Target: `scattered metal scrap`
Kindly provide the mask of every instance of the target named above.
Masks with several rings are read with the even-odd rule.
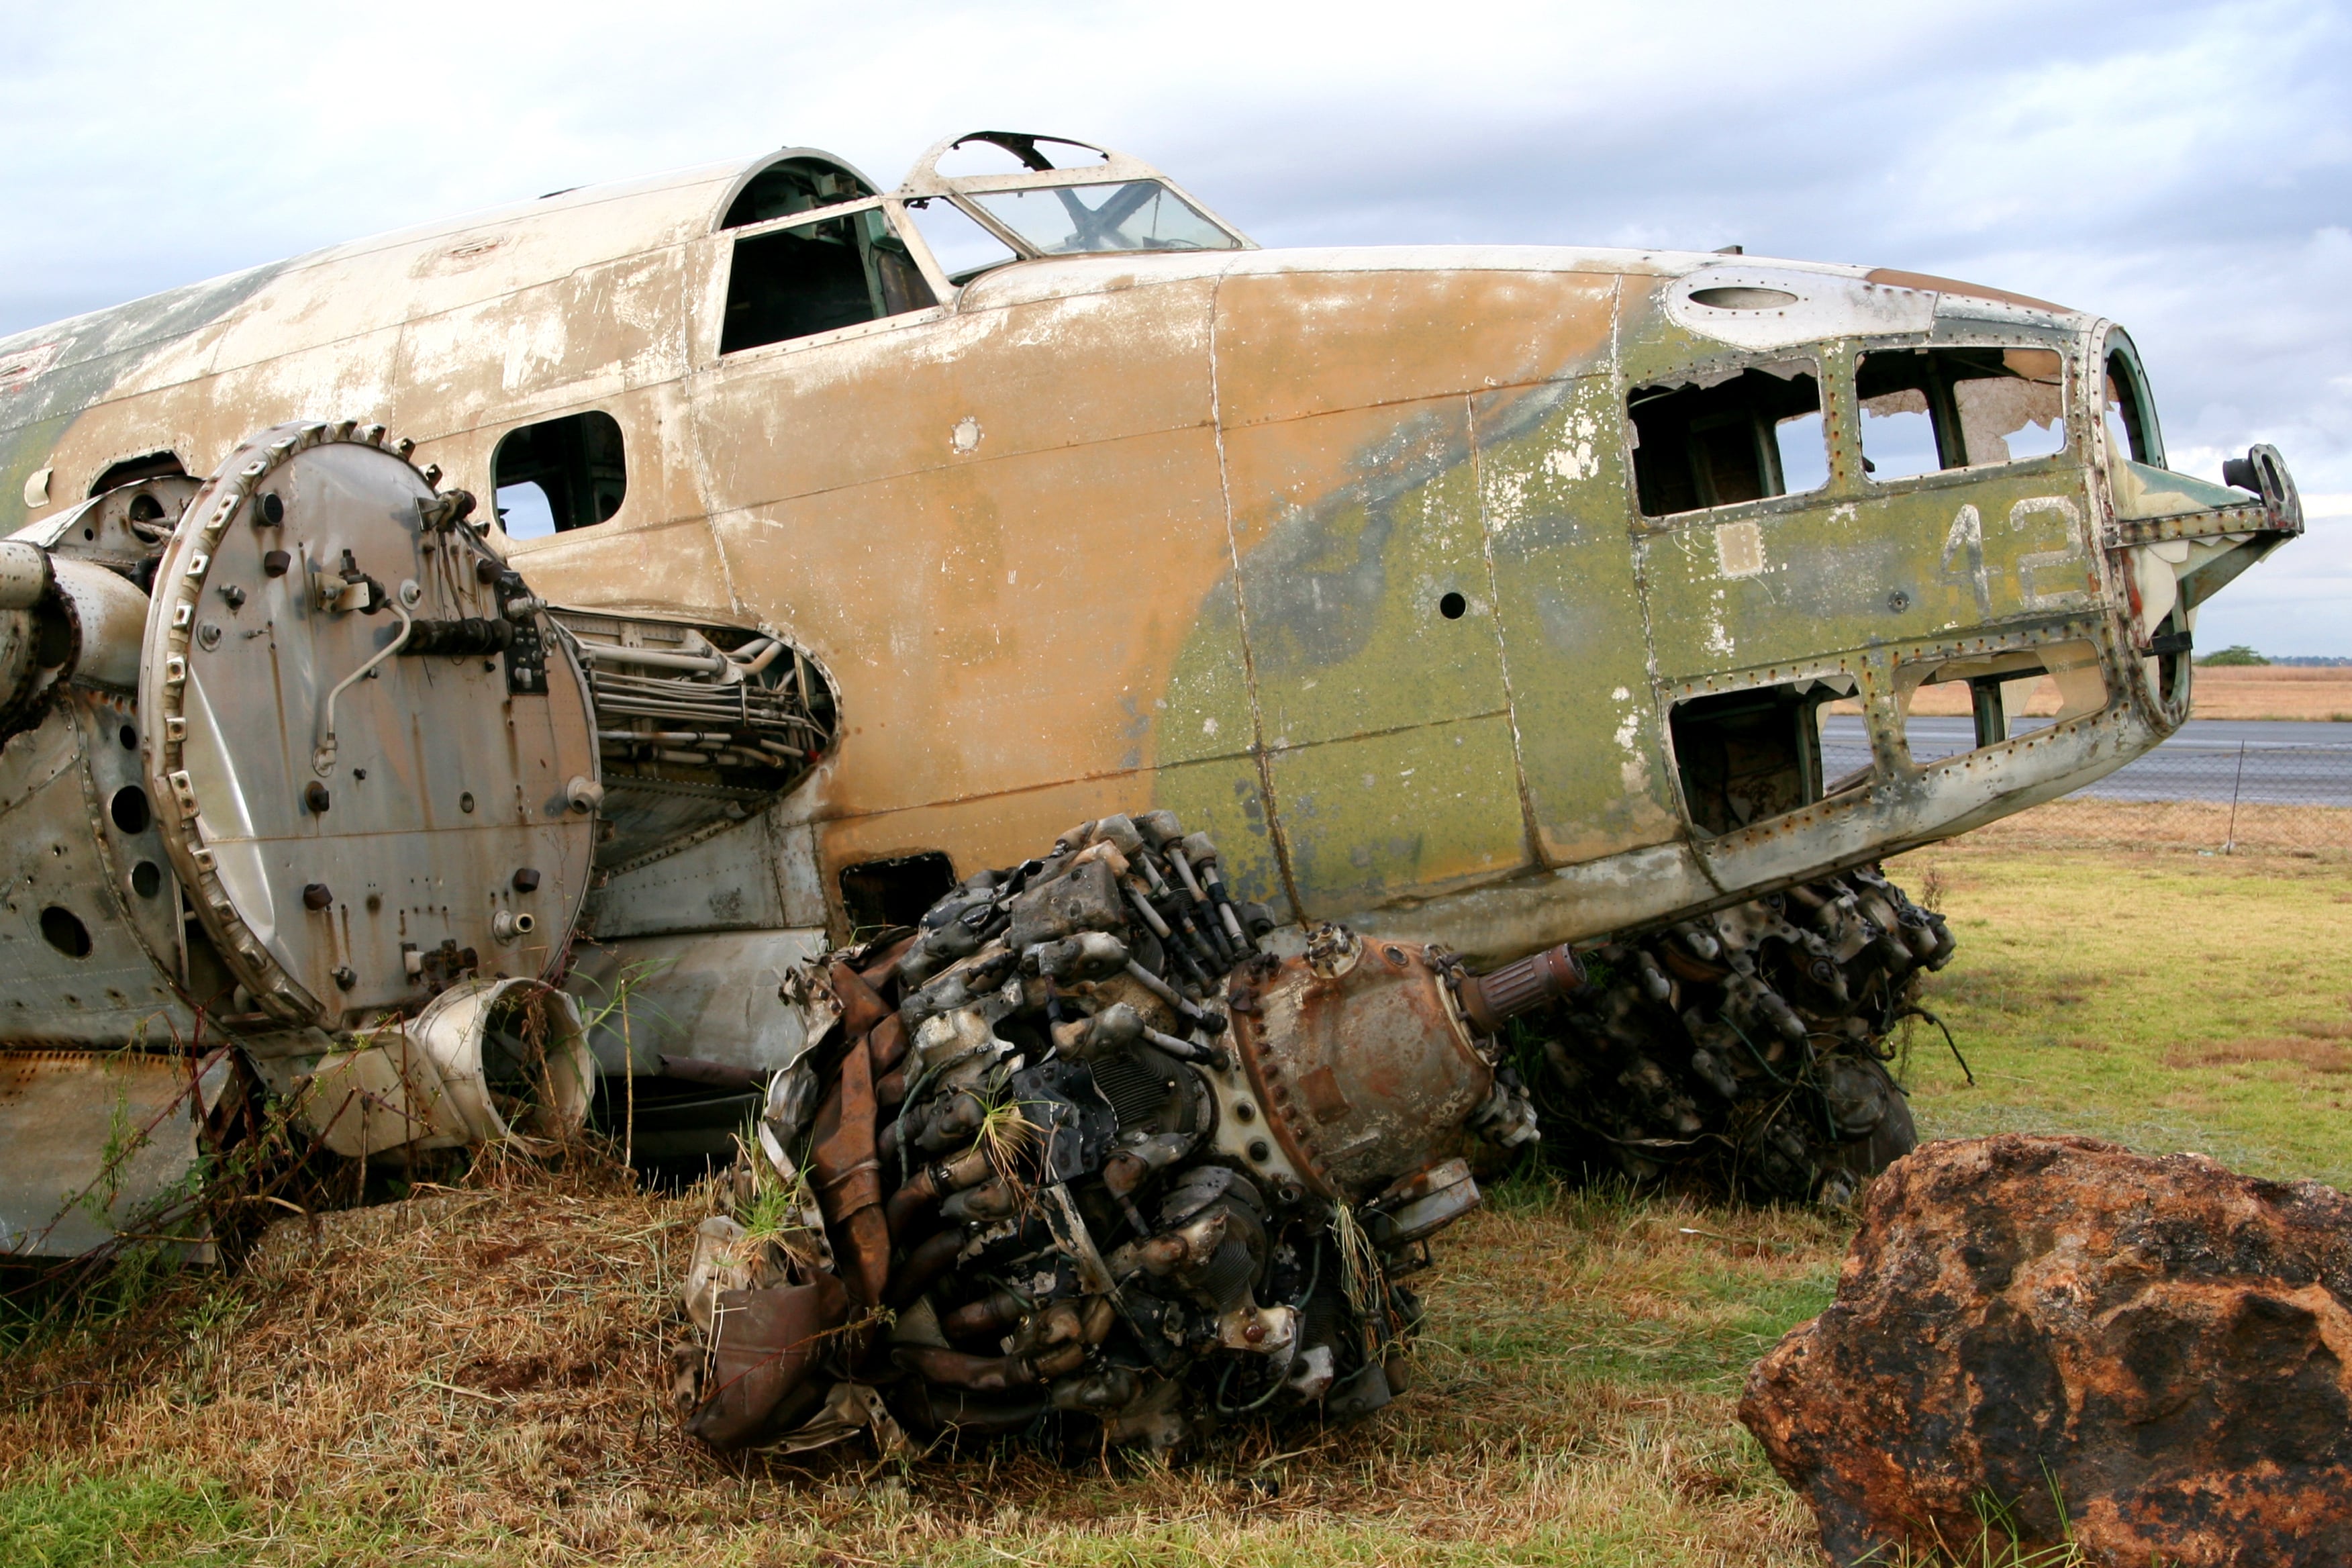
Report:
[[[1065,1438],[1165,1449],[1245,1415],[1357,1415],[1386,1405],[1403,1379],[1400,1353],[1422,1313],[1403,1279],[1428,1262],[1427,1239],[1480,1201],[1466,1157],[1475,1139],[1507,1148],[1537,1137],[1531,1109],[1497,1056],[1501,1024],[1581,984],[1580,965],[1563,949],[1475,977],[1439,950],[1324,926],[1276,951],[1267,913],[1226,897],[1213,843],[1161,811],[1082,824],[1041,858],[972,878],[932,907],[918,929],[828,957],[822,968],[839,1021],[770,1083],[756,1134],[733,1174],[734,1214],[702,1226],[686,1299],[705,1342],[681,1366],[678,1400],[690,1431],[719,1448],[814,1447],[856,1431],[1000,1433],[1055,1424]]]

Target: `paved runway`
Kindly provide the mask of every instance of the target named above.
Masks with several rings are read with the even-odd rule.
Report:
[[[2145,801],[2239,799],[2254,804],[2313,805],[2352,807],[2352,723],[2263,721],[2191,721],[2156,751],[2082,791],[2088,797]],[[1908,722],[1908,737],[1914,756],[1924,763],[1969,750],[1974,745],[1973,721],[1964,717],[1916,717]],[[1865,764],[1870,757],[1861,716],[1831,714],[1823,722],[1823,774],[1832,780]],[[2013,721],[2012,734],[2049,723],[2039,719]]]

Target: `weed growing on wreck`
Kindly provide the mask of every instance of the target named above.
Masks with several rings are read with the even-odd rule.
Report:
[[[646,982],[674,965],[675,958],[631,960],[622,965],[601,998],[579,1008],[583,1035],[593,1039],[599,1030],[608,1029],[622,1038],[624,1060],[635,1062],[634,1027],[638,1013],[648,1005],[638,994]],[[620,1155],[625,1164],[633,1162],[635,1122],[635,1072],[621,1073],[624,1099]],[[588,990],[600,988],[594,977],[574,968],[572,977]],[[665,1015],[654,1007],[656,1021]]]
[[[992,1097],[983,1108],[971,1142],[981,1151],[994,1178],[1026,1201],[1032,1184],[1028,1173],[1044,1143],[1042,1130],[1027,1117],[1021,1104],[1006,1094]]]

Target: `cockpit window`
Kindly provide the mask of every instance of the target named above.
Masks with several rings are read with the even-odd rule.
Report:
[[[2117,352],[2108,354],[2104,383],[2103,412],[2111,454],[2142,463],[2158,464],[2159,459],[2151,455],[2141,383],[2131,362],[2124,353]]]
[[[908,252],[877,206],[816,222],[755,233],[737,238],[730,274],[720,350],[723,354],[929,307],[937,301]]]
[[[946,197],[919,197],[906,202],[906,208],[943,273],[959,287],[978,274],[1017,258],[1014,252],[1000,238]]]
[[[1791,361],[1701,376],[1687,382],[1635,388],[1627,404],[1637,435],[1633,456],[1638,496],[1643,515],[1659,516],[1817,489],[1827,484],[1828,468],[1820,386],[1813,361]]]
[[[1962,348],[1880,351],[1864,355],[1856,374],[1865,472],[1881,483],[1948,468],[2015,462],[2056,454],[2065,444],[2063,359],[2054,350]]]
[[[1240,248],[1241,242],[1156,180],[1139,180],[1084,185],[1055,186],[975,194],[971,198],[1029,247],[1042,254]]]

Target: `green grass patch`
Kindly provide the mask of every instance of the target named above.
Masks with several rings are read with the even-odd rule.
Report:
[[[2151,1152],[2200,1152],[2248,1173],[2352,1184],[2352,880],[2342,868],[2290,859],[2067,852],[1988,852],[1962,841],[1898,860],[1889,872],[1916,893],[1932,877],[1961,945],[1951,966],[1927,981],[1925,1002],[1949,1024],[1978,1079],[1971,1088],[1933,1026],[1911,1022],[1905,1079],[1924,1137],[1967,1137],[2002,1131],[2082,1132]]]
[[[82,1476],[62,1463],[46,1470],[19,1474],[0,1486],[0,1561],[15,1568],[106,1568],[110,1565],[172,1561],[236,1563],[249,1561],[249,1551],[225,1548],[223,1544],[247,1529],[251,1510],[215,1479],[154,1472]]]

